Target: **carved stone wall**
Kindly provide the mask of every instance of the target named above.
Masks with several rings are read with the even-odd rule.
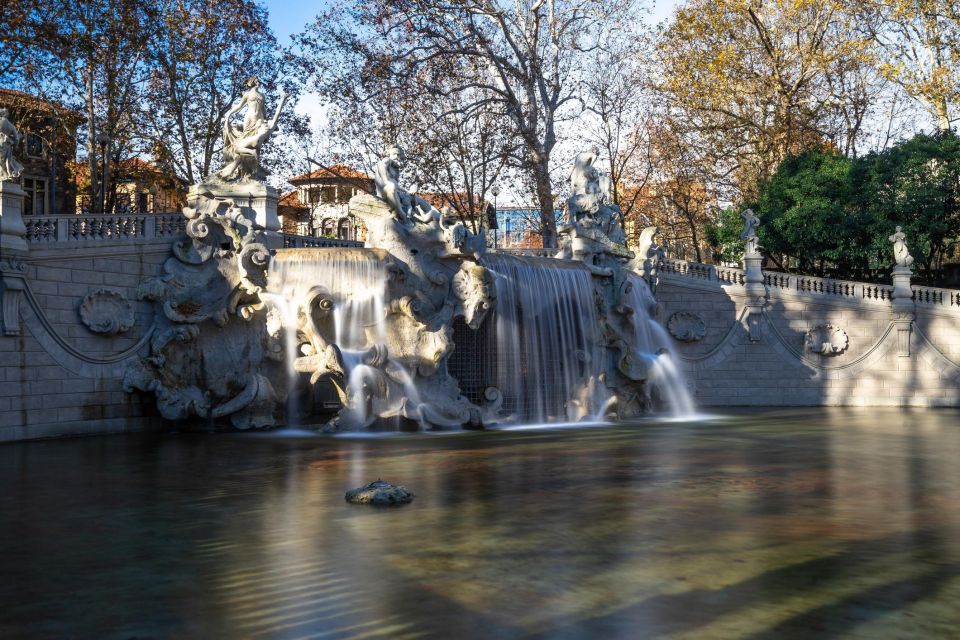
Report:
[[[699,342],[675,342],[683,365],[694,385],[696,402],[703,406],[793,406],[797,405],[900,406],[960,406],[960,291],[914,289],[916,321],[906,338],[908,353],[902,355],[889,286],[842,282],[766,273],[767,297],[758,322],[760,341],[751,341],[746,320],[747,293],[732,269],[722,279],[693,265],[677,265],[662,276],[657,290],[662,322],[678,313],[694,313],[707,320],[706,338]]]
[[[155,275],[170,252],[170,237],[121,245],[44,248],[32,247],[30,253],[21,259],[24,287],[14,308],[18,322],[11,335],[0,336],[0,441],[81,433],[102,433],[157,428],[161,422],[151,397],[123,392],[123,369],[145,349],[155,327],[152,304],[136,299],[141,278]],[[128,300],[133,313],[133,325],[123,333],[94,333],[82,323],[79,309],[86,295],[102,290],[114,292]]]

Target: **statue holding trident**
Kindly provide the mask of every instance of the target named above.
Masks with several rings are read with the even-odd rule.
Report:
[[[272,118],[268,121],[265,114],[264,97],[259,88],[259,80],[254,76],[246,81],[247,90],[242,94],[240,101],[226,113],[224,127],[224,156],[225,164],[215,175],[227,182],[263,181],[269,173],[259,164],[259,152],[261,147],[268,139],[275,128],[282,108],[287,100],[288,95],[285,91],[281,91],[279,103]],[[242,125],[232,124],[229,120],[246,105],[247,109]]]

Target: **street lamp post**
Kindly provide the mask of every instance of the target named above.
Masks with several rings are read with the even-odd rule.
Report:
[[[105,133],[102,132],[96,135],[96,142],[100,144],[101,148],[101,170],[97,196],[97,201],[96,205],[99,213],[105,213],[106,201],[106,193],[108,178],[109,160],[107,156],[107,149],[110,142],[110,137]]]
[[[494,200],[494,219],[495,223],[498,214],[497,207],[497,198],[500,191],[498,186],[493,185],[490,190],[493,196]],[[493,230],[494,232],[494,249],[498,249],[498,225],[495,225]]]

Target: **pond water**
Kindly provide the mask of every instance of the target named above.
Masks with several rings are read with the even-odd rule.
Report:
[[[960,415],[957,411],[845,410],[780,410],[738,414],[697,423],[659,422],[601,427],[357,438],[229,434],[131,435],[0,445],[0,638],[650,638],[871,638],[956,637],[960,614]],[[382,509],[345,504],[343,493],[379,477],[406,486],[418,496],[409,506]]]

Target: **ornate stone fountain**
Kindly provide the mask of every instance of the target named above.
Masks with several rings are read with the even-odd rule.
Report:
[[[655,303],[647,282],[654,282],[659,253],[654,241],[655,229],[646,230],[640,256],[627,249],[619,209],[610,202],[609,183],[595,170],[596,151],[583,152],[576,158],[558,260],[488,255],[483,241],[447,211],[441,212],[400,184],[403,150],[390,148],[375,170],[376,194],[355,195],[349,206],[368,228],[365,248],[276,249],[276,226],[257,158],[278,117],[265,121],[262,97],[254,84],[231,114],[250,105],[243,128],[225,123],[226,167],[189,192],[187,239],[175,242],[162,274],[141,284],[140,297],[154,301],[160,329],[151,338],[149,354],[126,371],[125,388],[154,392],[161,414],[168,419],[227,418],[238,428],[269,426],[298,419],[286,400],[301,385],[333,384],[342,407],[325,429],[364,429],[381,420],[398,419],[423,428],[478,427],[507,419],[628,418],[648,410],[651,398],[646,382],[663,343],[651,318]],[[468,398],[449,366],[456,331],[496,333],[486,352],[466,354],[468,360],[499,359],[501,372]],[[525,411],[526,396],[560,392],[560,400],[537,403],[538,412]],[[512,395],[512,411],[504,414],[504,391]]]

